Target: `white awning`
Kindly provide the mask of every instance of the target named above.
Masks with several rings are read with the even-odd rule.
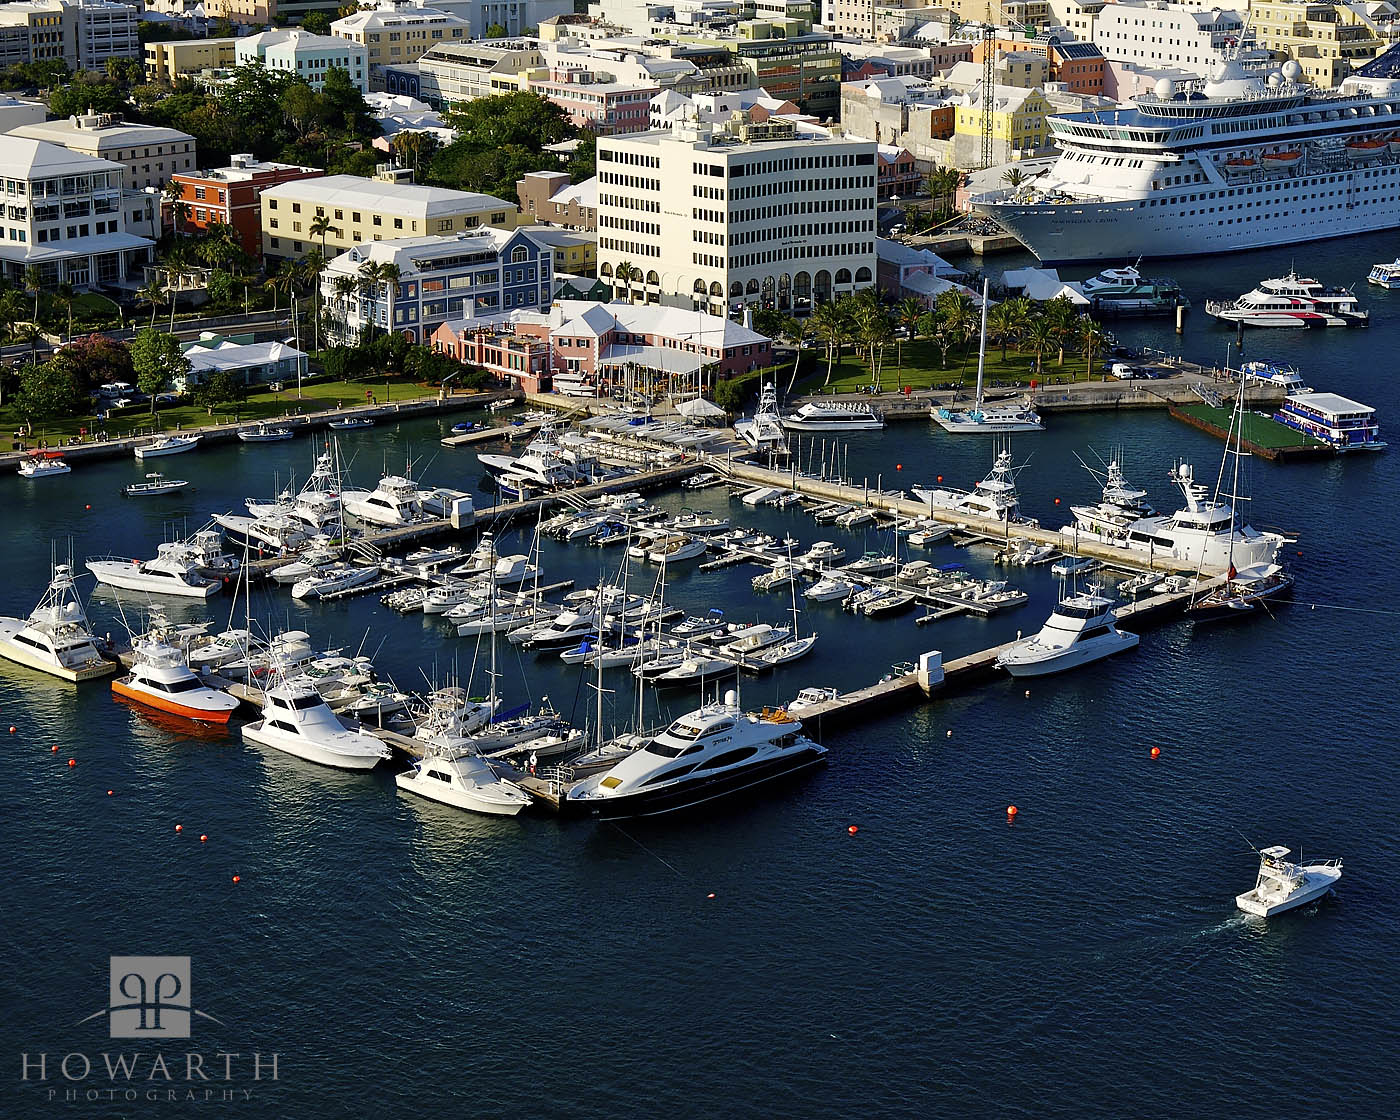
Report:
[[[722,418],[726,415],[723,409],[703,398],[697,397],[676,405],[676,411],[689,419],[717,419]]]

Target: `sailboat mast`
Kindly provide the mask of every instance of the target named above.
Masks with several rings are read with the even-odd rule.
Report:
[[[981,308],[978,366],[976,389],[976,407],[980,409],[983,402],[983,393],[986,351],[989,289],[989,280],[984,277]]]

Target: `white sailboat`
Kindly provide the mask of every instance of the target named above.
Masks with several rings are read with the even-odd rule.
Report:
[[[978,434],[1043,431],[1044,425],[1039,415],[1028,403],[988,406],[984,404],[984,381],[986,354],[989,283],[985,278],[982,295],[978,366],[975,400],[971,409],[958,409],[933,405],[930,409],[931,418],[945,430],[957,434]]]

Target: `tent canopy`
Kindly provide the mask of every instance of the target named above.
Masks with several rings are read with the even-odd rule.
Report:
[[[720,419],[726,415],[723,409],[703,398],[697,397],[690,400],[682,402],[676,406],[677,412],[690,419]]]

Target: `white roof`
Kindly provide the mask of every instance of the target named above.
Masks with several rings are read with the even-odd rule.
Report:
[[[599,361],[599,366],[606,368],[616,368],[633,364],[670,374],[687,374],[697,372],[712,360],[704,355],[668,347],[646,345],[614,344]]]
[[[17,178],[36,179],[51,176],[91,173],[102,171],[126,171],[122,164],[68,149],[58,144],[20,137],[12,133],[0,137],[0,162],[6,174]]]
[[[237,371],[251,366],[304,358],[305,353],[287,344],[275,341],[246,344],[237,344],[226,341],[213,348],[205,347],[196,343],[186,348],[185,355],[190,363],[191,371],[205,372],[217,370]]]
[[[726,415],[723,409],[703,398],[697,397],[676,405],[676,411],[685,417],[693,419],[721,418]]]
[[[598,180],[595,176],[579,183],[567,185],[553,195],[550,201],[563,205],[574,202],[583,207],[596,209],[598,205]]]
[[[286,183],[268,188],[260,194],[263,199],[285,199],[327,206],[353,207],[390,212],[408,217],[426,218],[501,209],[514,212],[516,206],[494,196],[472,192],[368,179],[351,175],[335,175]]]
[[[709,347],[729,347],[747,345],[768,340],[765,336],[723,317],[686,309],[656,305],[631,304],[625,301],[605,304],[587,301],[564,300],[555,302],[550,311],[552,331],[563,334],[600,336],[610,331],[658,336]]]
[[[1076,306],[1087,306],[1090,302],[1075,285],[1063,282],[1055,269],[1027,267],[1020,269],[1005,271],[1002,282],[1006,288],[1019,291],[1032,300],[1042,302],[1061,297],[1067,298]]]
[[[151,240],[126,233],[110,233],[70,239],[45,245],[35,244],[26,245],[7,241],[0,244],[0,259],[30,263],[46,262],[130,249],[145,249],[154,245]]]
[[[957,277],[965,275],[962,271],[931,250],[918,248],[891,239],[877,238],[876,243],[877,257],[881,260],[896,264],[904,268],[927,268],[935,275],[945,277]]]
[[[1313,409],[1331,414],[1356,413],[1372,414],[1375,410],[1371,407],[1331,392],[1291,393],[1287,399]]]
[[[415,260],[455,255],[478,249],[498,253],[517,231],[485,227],[463,235],[423,236],[360,243],[328,261],[322,272],[322,276],[340,274],[356,275],[363,262],[395,263],[406,276],[417,271]]]

